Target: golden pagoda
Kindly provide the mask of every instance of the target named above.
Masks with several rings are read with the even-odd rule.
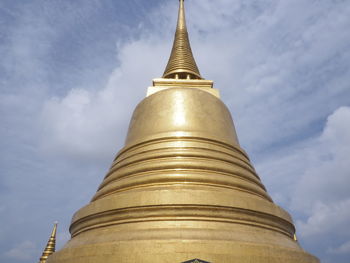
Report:
[[[213,81],[202,79],[192,54],[185,22],[184,0],[180,0],[178,22],[172,52],[162,79],[153,79],[153,86],[148,89],[147,97],[139,103],[133,114],[124,146],[117,155],[111,167],[90,203],[76,212],[72,219],[70,230],[72,238],[62,249],[49,257],[46,263],[179,263],[183,262],[238,263],[318,263],[318,259],[304,251],[295,239],[295,228],[289,214],[272,201],[244,150],[240,147],[230,112],[220,99],[218,91],[213,88]]]

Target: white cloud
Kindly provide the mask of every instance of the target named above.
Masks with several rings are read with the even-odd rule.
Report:
[[[125,137],[128,124],[132,111],[135,107],[138,101],[145,97],[147,87],[151,85],[151,80],[150,76],[160,76],[161,73],[159,65],[164,59],[155,55],[161,51],[165,52],[164,43],[158,45],[154,40],[134,41],[120,48],[118,57],[122,64],[112,72],[106,86],[92,90],[77,88],[71,89],[64,98],[53,97],[46,101],[42,113],[42,122],[45,129],[43,132],[43,146],[44,150],[52,150],[61,152],[66,155],[73,156],[78,156],[90,160],[94,158],[100,159],[109,158],[117,151],[116,145],[121,147]]]
[[[328,250],[328,253],[341,254],[349,254],[350,252],[350,241],[344,243],[343,244],[336,248],[332,248]]]
[[[337,249],[333,249],[335,241],[350,239],[350,231],[348,227],[350,220],[350,195],[349,191],[350,179],[350,107],[340,107],[328,117],[323,130],[321,134],[294,145],[292,149],[275,152],[269,158],[258,165],[257,169],[272,190],[272,195],[277,203],[281,204],[288,209],[296,220],[297,231],[303,242],[309,245],[318,246],[320,255],[326,251],[340,252],[345,250],[346,246]]]
[[[347,226],[350,221],[350,199],[345,200],[337,200],[336,202],[329,204],[325,204],[320,201],[313,201],[311,210],[307,213],[308,217],[306,221],[298,220],[297,223],[298,231],[302,237],[307,238],[311,238],[312,241],[315,242],[316,238],[322,236],[332,236],[333,238],[336,236],[346,236],[350,237],[350,231]],[[308,197],[312,197],[312,193],[309,195],[304,197],[306,200]]]
[[[35,243],[34,243],[30,241],[24,241],[16,247],[6,252],[5,255],[6,257],[22,261],[26,261],[31,260],[34,258],[32,257],[38,256],[40,252],[36,247]]]
[[[306,211],[312,207],[316,200],[321,200],[327,204],[343,200],[349,197],[350,173],[350,164],[349,160],[350,152],[350,107],[341,107],[328,117],[326,126],[323,133],[315,142],[312,148],[306,152],[300,153],[305,156],[304,162],[309,164],[304,172],[303,177],[299,179],[296,188],[292,202],[292,206],[296,209],[300,209]]]

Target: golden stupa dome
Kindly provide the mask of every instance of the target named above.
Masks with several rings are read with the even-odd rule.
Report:
[[[143,100],[136,108],[132,117],[126,141],[126,145],[131,145],[141,141],[149,140],[153,138],[167,137],[171,137],[175,136],[182,137],[188,136],[217,140],[231,144],[238,145],[238,140],[230,112],[221,100],[207,92],[199,89],[189,88],[172,88],[163,90],[152,95]]]

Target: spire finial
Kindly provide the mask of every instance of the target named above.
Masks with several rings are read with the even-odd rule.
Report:
[[[56,237],[57,229],[57,222],[55,222],[54,225],[51,235],[49,239],[41,257],[39,263],[46,263],[48,257],[55,252]]]
[[[180,4],[176,31],[173,46],[169,60],[167,66],[163,75],[163,78],[168,78],[191,79],[202,79],[192,53],[189,40],[186,24],[185,15],[184,0],[179,0]]]

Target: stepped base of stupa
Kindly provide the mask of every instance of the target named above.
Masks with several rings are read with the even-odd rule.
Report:
[[[269,233],[263,229],[257,229],[253,232],[250,226],[238,226],[231,230],[225,230],[224,223],[222,231],[213,231],[209,229],[186,229],[182,230],[166,229],[149,230],[149,229],[129,231],[118,231],[118,227],[111,227],[101,231],[93,231],[76,237],[66,245],[64,249],[55,253],[49,258],[48,263],[151,263],[180,263],[196,258],[213,263],[231,263],[235,262],[244,263],[315,263],[319,262],[316,258],[304,252],[297,243],[288,237],[284,237],[278,234]],[[191,222],[179,222],[178,225],[191,225]],[[154,237],[150,239],[143,239],[143,235]],[[239,237],[252,240],[238,241]],[[209,227],[211,224],[203,223]],[[215,224],[216,229],[219,225]],[[138,241],[129,239],[138,239]]]

